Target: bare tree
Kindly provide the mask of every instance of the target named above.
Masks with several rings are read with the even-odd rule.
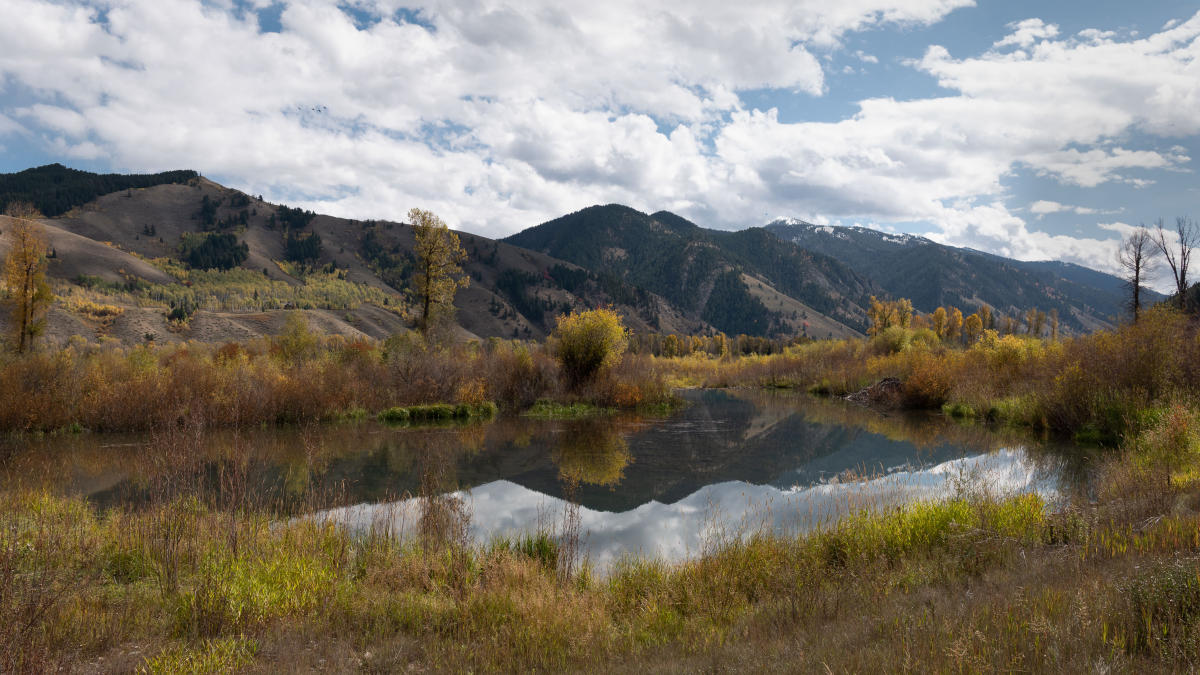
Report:
[[[1187,276],[1191,253],[1200,243],[1200,230],[1190,218],[1177,217],[1175,231],[1177,242],[1168,242],[1168,235],[1161,218],[1157,221],[1153,238],[1154,245],[1164,257],[1173,275],[1177,291],[1177,301],[1181,310],[1185,307],[1187,287]],[[1176,243],[1178,244],[1178,253],[1173,249]]]
[[[1119,263],[1125,271],[1125,281],[1129,285],[1131,293],[1130,307],[1134,322],[1138,320],[1141,308],[1141,289],[1144,279],[1153,271],[1154,261],[1151,257],[1156,245],[1149,231],[1142,224],[1123,241],[1118,251],[1118,259]]]

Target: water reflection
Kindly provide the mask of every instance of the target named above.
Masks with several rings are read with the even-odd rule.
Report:
[[[981,485],[997,494],[1037,493],[1051,499],[1056,492],[1056,477],[1018,450],[1003,450],[996,453],[951,460],[923,470],[898,471],[873,479],[784,489],[735,481],[710,484],[671,505],[652,501],[626,512],[609,512],[580,507],[579,516],[587,558],[601,571],[625,554],[646,555],[673,561],[689,557],[724,539],[767,530],[791,535],[827,525],[844,515],[866,508],[883,508],[915,500],[947,497]],[[554,515],[569,510],[569,503],[502,479],[456,495],[472,505],[470,538],[482,543],[553,524]],[[325,511],[318,515],[360,530],[385,531],[400,537],[412,537],[423,500],[412,499],[382,504],[364,504]]]
[[[88,435],[12,441],[0,453],[0,484],[41,484],[59,492],[85,495],[100,508],[137,506],[192,493],[215,506],[266,509],[279,514],[330,513],[360,526],[379,519],[405,523],[397,531],[442,537],[453,515],[471,514],[469,537],[478,539],[521,530],[554,528],[575,517],[592,558],[599,563],[625,550],[677,557],[699,549],[716,525],[739,530],[753,513],[769,527],[804,529],[854,507],[945,494],[956,472],[978,471],[981,483],[994,488],[1047,491],[1064,469],[1053,445],[1016,432],[955,423],[939,415],[887,415],[836,401],[819,401],[803,395],[754,391],[686,391],[691,406],[665,419],[623,417],[547,422],[511,416],[486,424],[417,429],[391,428],[371,422],[235,432],[182,429],[151,436]],[[414,496],[439,497],[448,511],[411,513]]]

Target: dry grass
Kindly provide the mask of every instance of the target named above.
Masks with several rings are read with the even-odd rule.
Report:
[[[434,448],[420,461],[425,508],[413,539],[350,532],[327,521],[277,521],[235,488],[241,474],[233,456],[225,470],[232,485],[223,501],[202,504],[185,485],[155,487],[149,504],[136,510],[96,511],[82,500],[16,488],[0,497],[0,608],[7,620],[0,629],[5,672],[38,672],[53,668],[207,672],[278,669],[386,672],[411,668],[441,670],[688,670],[715,668],[886,670],[1174,671],[1200,668],[1200,491],[1194,478],[1200,446],[1179,428],[1192,414],[1182,410],[1151,425],[1126,454],[1111,457],[1095,479],[1095,501],[1069,501],[1051,509],[1033,494],[1000,499],[979,494],[853,514],[824,529],[797,537],[754,531],[713,539],[697,559],[675,564],[629,557],[599,578],[572,553],[572,514],[566,511],[561,532],[475,547],[464,537],[469,511],[444,491],[450,457]],[[185,430],[161,434],[162,455],[186,455],[196,435]],[[1173,452],[1167,466],[1155,457]],[[310,509],[328,502],[314,497]]]
[[[0,669],[6,672],[84,671],[217,672],[235,671],[572,670],[1052,671],[1174,672],[1200,669],[1200,436],[1197,432],[1198,339],[1186,320],[1164,312],[1124,330],[1054,344],[1003,337],[966,350],[856,342],[808,345],[774,357],[629,361],[612,369],[589,395],[603,403],[619,399],[669,366],[679,380],[783,386],[824,385],[836,393],[884,376],[901,376],[911,405],[955,403],[1017,421],[1071,431],[1095,429],[1123,435],[1125,448],[1101,462],[1088,493],[1049,507],[1034,495],[1000,498],[978,494],[853,514],[821,530],[796,537],[753,531],[714,540],[696,559],[676,564],[644,559],[623,559],[603,578],[578,561],[569,509],[560,535],[474,546],[465,537],[469,509],[445,493],[449,458],[431,444],[418,458],[424,507],[416,536],[404,541],[374,532],[354,534],[327,521],[286,520],[256,500],[236,447],[218,467],[222,498],[203,503],[197,496],[198,445],[214,419],[226,424],[323,417],[332,411],[512,393],[512,405],[558,386],[552,363],[534,348],[504,345],[431,355],[405,343],[380,346],[304,339],[209,350],[198,348],[66,352],[7,362],[0,371],[0,405],[6,428],[49,428],[86,420],[100,428],[156,424],[154,456],[164,463],[140,508],[99,512],[83,500],[17,487],[0,496]],[[305,512],[337,503],[336,494],[310,494]]]
[[[62,350],[0,357],[0,431],[49,431],[72,428],[99,431],[147,430],[181,424],[185,418],[202,418],[208,426],[246,427],[280,423],[303,423],[378,412],[389,408],[434,404],[479,405],[492,401],[509,410],[521,410],[544,398],[630,409],[669,405],[674,399],[659,371],[646,367],[646,359],[631,355],[590,381],[581,391],[566,391],[557,365],[541,346],[501,342],[434,348],[417,339],[398,338],[384,342],[316,336],[300,325],[273,339],[239,344],[118,347],[75,344]]]

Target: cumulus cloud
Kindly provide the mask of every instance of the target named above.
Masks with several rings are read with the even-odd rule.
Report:
[[[283,3],[279,33],[262,33],[256,13],[196,0],[107,0],[68,4],[37,0],[12,0],[0,29],[0,75],[38,103],[2,113],[42,132],[48,149],[69,157],[107,157],[116,168],[159,169],[187,164],[256,191],[349,215],[395,217],[416,202],[460,215],[459,224],[492,234],[503,234],[581,205],[581,199],[692,203],[721,178],[701,147],[723,116],[741,107],[738,90],[765,88],[820,94],[825,86],[823,71],[810,49],[834,47],[846,32],[882,25],[932,22],[972,0],[854,0],[834,5],[817,1],[735,7],[713,0],[680,6],[663,2],[564,3],[547,0],[514,6],[487,0],[468,4],[435,0],[414,4],[366,0],[352,3],[353,13],[331,0],[295,0]]]
[[[823,59],[856,31],[936,22],[972,0],[815,0],[735,6],[717,0],[677,3],[618,0],[609,3],[400,0],[289,0],[280,4],[280,32],[263,32],[253,8],[275,4],[188,0],[9,1],[0,30],[0,83],[11,106],[0,103],[0,135],[22,133],[41,139],[48,153],[107,161],[116,169],[195,168],[251,192],[341,216],[398,218],[412,206],[432,207],[454,225],[497,237],[593,203],[620,201],[642,209],[670,208],[712,227],[757,225],[763,213],[934,227],[934,238],[1017,256],[1093,260],[1110,239],[1075,239],[1036,232],[1008,207],[1004,179],[1022,169],[1080,189],[1115,183],[1148,185],[1159,172],[1185,170],[1191,160],[1183,147],[1155,141],[1200,135],[1200,14],[1142,38],[1120,38],[1101,27],[1066,36],[1037,18],[1012,24],[1010,34],[973,57],[933,46],[909,66],[936,79],[945,95],[918,100],[866,99],[852,116],[833,122],[784,122],[777,111],[748,106],[741,94],[763,89],[809,97],[827,93]],[[1062,211],[1088,216],[1087,208],[1047,203],[1029,207],[1035,216]],[[858,63],[877,63],[875,56],[855,50]]]
[[[1032,18],[1008,25],[1014,31],[999,41],[995,42],[993,46],[997,48],[1015,45],[1023,48],[1031,46],[1035,41],[1056,37],[1059,32],[1058,26],[1053,24],[1045,24],[1041,19]]]

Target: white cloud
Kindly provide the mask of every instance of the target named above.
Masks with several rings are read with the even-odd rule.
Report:
[[[1088,215],[1102,213],[1099,210],[1087,207],[1075,206],[1063,204],[1055,201],[1047,200],[1039,200],[1032,203],[1029,208],[1030,212],[1036,215],[1040,216],[1048,214],[1064,212],[1070,212],[1080,215]]]
[[[253,190],[356,216],[397,217],[415,203],[438,206],[461,216],[459,222],[492,234],[503,234],[595,199],[695,204],[723,173],[700,148],[724,115],[741,108],[737,90],[771,88],[821,94],[824,74],[807,45],[834,46],[846,32],[880,25],[932,22],[972,0],[854,0],[833,5],[818,1],[737,7],[713,0],[681,6],[666,2],[566,3],[548,0],[514,6],[486,0],[469,5],[433,0],[412,7],[422,24],[393,19],[398,6],[385,0],[353,3],[376,20],[365,29],[331,0],[294,0],[280,14],[282,33],[260,34],[255,14],[227,11],[231,3],[203,4],[195,0],[126,0],[71,6],[40,0],[11,0],[0,28],[0,74],[22,84],[38,102],[14,112],[41,129],[49,149],[71,157],[108,157],[115,167],[151,169],[191,166]],[[670,125],[661,131],[651,116]]]
[[[738,93],[759,88],[821,96],[828,86],[817,55],[839,49],[847,34],[870,28],[934,23],[971,0],[853,0],[734,5],[722,1],[581,3],[428,0],[412,6],[421,23],[395,19],[399,0],[360,0],[350,4],[374,17],[365,27],[330,0],[292,0],[282,9],[280,33],[260,33],[256,15],[192,0],[109,0],[91,5],[9,0],[0,30],[0,81],[22,93],[19,110],[0,103],[0,135],[30,130],[63,156],[106,159],[117,169],[195,168],[248,190],[342,216],[400,218],[412,205],[433,208],[454,225],[497,237],[592,203],[620,201],[642,209],[670,208],[710,226],[735,227],[757,222],[762,213],[806,214],[808,220],[932,224],[943,240],[1023,257],[1064,255],[1085,261],[1111,240],[1056,237],[1033,231],[1006,206],[1005,178],[1024,169],[1082,189],[1112,183],[1147,184],[1161,171],[1185,169],[1191,160],[1174,139],[1200,135],[1200,15],[1135,41],[1098,28],[1060,37],[1057,27],[1034,18],[1011,25],[1011,33],[976,57],[957,57],[933,45],[913,67],[936,78],[946,94],[924,100],[867,99],[854,116],[835,122],[788,122],[742,101]],[[1046,202],[1029,212],[1095,215],[1084,207]],[[859,63],[877,63],[876,56],[856,50]]]
[[[1069,206],[1054,201],[1040,200],[1031,204],[1030,209],[1032,213],[1040,215],[1059,212],[1069,210]]]
[[[1041,19],[1032,18],[1011,24],[1007,26],[1014,31],[999,41],[995,42],[993,46],[997,48],[1014,45],[1024,48],[1031,46],[1037,41],[1052,38],[1059,34],[1059,29],[1057,25],[1044,23]]]

